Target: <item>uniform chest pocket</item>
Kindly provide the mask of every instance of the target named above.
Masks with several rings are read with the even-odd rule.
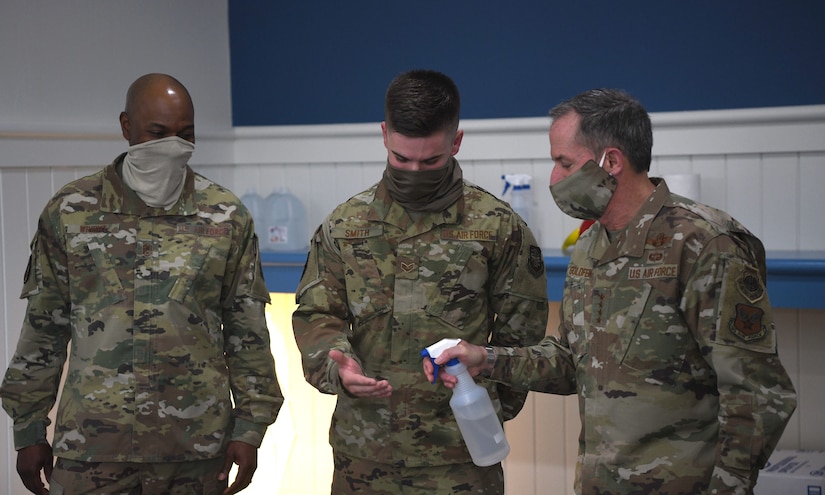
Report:
[[[390,266],[383,266],[392,263],[392,257],[390,253],[380,252],[387,243],[365,239],[345,240],[340,238],[338,241],[345,266],[344,273],[349,310],[356,320],[356,324],[361,324],[378,315],[388,313],[390,309],[390,297],[388,293],[392,289],[394,282],[394,272]],[[381,261],[376,260],[380,255]]]
[[[628,355],[632,355],[634,347],[646,341],[647,336],[638,330],[651,290],[650,284],[645,284],[624,290],[613,287],[593,287],[586,283],[571,283],[566,289],[564,304],[564,319],[572,323],[567,338],[569,345],[577,360],[582,360],[587,355],[593,362],[602,363],[597,367],[602,370],[605,364],[612,363],[623,365]]]
[[[563,326],[569,331],[565,337],[576,361],[580,360],[587,352],[588,343],[586,319],[585,302],[587,298],[584,291],[585,287],[583,283],[575,282],[568,282],[562,302],[563,308],[563,317],[565,322],[570,322],[570,325]]]
[[[228,247],[216,238],[204,237],[199,237],[197,241],[191,244],[185,243],[176,243],[175,246],[191,246],[191,250],[185,251],[177,254],[169,252],[162,258],[176,261],[163,264],[160,268],[161,272],[161,278],[167,277],[174,281],[168,297],[175,302],[186,304],[187,300],[203,307],[216,307],[221,304],[223,282],[225,275]]]
[[[112,246],[123,245],[123,240],[114,238],[110,233],[81,233],[77,234],[69,233],[67,239],[68,264],[70,291],[73,311],[82,311],[89,315],[95,314],[110,306],[126,299],[126,295],[117,266],[117,257],[109,251]],[[129,269],[125,267],[124,273]]]
[[[463,322],[468,321],[468,316],[482,312],[482,307],[477,305],[479,298],[487,296],[485,287],[489,276],[489,269],[486,258],[469,243],[461,243],[447,246],[447,250],[451,251],[450,256],[445,256],[444,263],[439,263],[436,257],[432,262],[433,266],[426,267],[426,272],[422,274],[422,278],[431,280],[427,288],[427,313],[440,318],[454,326],[462,328]]]
[[[662,378],[672,372],[680,370],[684,361],[686,352],[695,345],[679,311],[678,306],[665,300],[664,296],[653,285],[646,283],[638,288],[638,294],[629,304],[625,313],[615,316],[615,324],[622,327],[616,333],[627,336],[621,340],[623,347],[617,355],[622,366],[645,374]]]

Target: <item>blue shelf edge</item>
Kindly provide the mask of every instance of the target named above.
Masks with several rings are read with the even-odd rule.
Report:
[[[772,306],[778,308],[825,309],[825,251],[777,251],[768,253],[767,265],[768,277],[767,287]],[[261,254],[264,276],[270,292],[294,293],[302,275],[307,255],[305,252],[273,253],[266,252]],[[547,275],[548,297],[549,301],[561,301],[568,259],[558,251],[548,250],[553,254],[544,257]]]

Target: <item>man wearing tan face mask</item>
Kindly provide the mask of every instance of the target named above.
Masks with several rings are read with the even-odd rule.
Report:
[[[527,345],[538,342],[545,332],[548,311],[546,279],[541,252],[529,227],[507,204],[464,179],[456,158],[464,133],[459,128],[459,92],[452,80],[436,71],[420,70],[401,74],[389,85],[385,100],[385,121],[380,125],[388,155],[382,181],[336,208],[315,231],[304,274],[297,291],[298,308],[293,315],[293,325],[307,380],[321,392],[338,395],[330,435],[335,467],[331,494],[391,494],[504,493],[502,464],[481,468],[472,463],[449,405],[450,393],[440,384],[430,384],[420,372],[420,350],[444,338],[460,338],[476,344]],[[526,395],[483,381],[504,421],[513,417],[521,407]]]
[[[257,242],[250,214],[234,194],[193,171],[187,163],[194,150],[194,110],[189,93],[179,81],[165,74],[148,74],[137,79],[128,90],[125,110],[120,115],[121,130],[130,148],[99,172],[65,185],[47,204],[40,217],[22,292],[29,305],[16,351],[0,390],[4,408],[13,418],[18,471],[26,487],[34,494],[233,494],[248,486],[257,465],[257,449],[269,424],[273,422],[283,401],[274,370],[263,307],[270,299],[262,275]],[[47,415],[57,396],[68,344],[71,348],[51,446],[46,437]],[[237,476],[229,485],[228,472],[237,463]],[[41,471],[51,485],[45,489]]]

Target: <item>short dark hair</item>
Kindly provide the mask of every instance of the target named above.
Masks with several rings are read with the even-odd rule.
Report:
[[[385,98],[385,118],[388,128],[407,137],[426,137],[443,130],[455,131],[458,127],[460,107],[460,96],[457,86],[448,76],[436,71],[419,69],[406,72],[395,77],[388,87]]]
[[[633,168],[638,172],[649,172],[652,156],[652,148],[653,142],[652,127],[649,115],[640,102],[624,91],[615,89],[594,89],[582,93],[560,103],[550,110],[550,118],[557,119],[574,111],[580,118],[577,140],[596,155],[601,154],[606,147],[617,147],[628,158]]]

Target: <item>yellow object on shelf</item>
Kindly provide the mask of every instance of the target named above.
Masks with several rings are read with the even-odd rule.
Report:
[[[570,255],[572,248],[576,243],[578,239],[581,235],[596,222],[592,220],[584,220],[579,227],[570,233],[564,241],[562,246],[562,250],[563,254]]]

